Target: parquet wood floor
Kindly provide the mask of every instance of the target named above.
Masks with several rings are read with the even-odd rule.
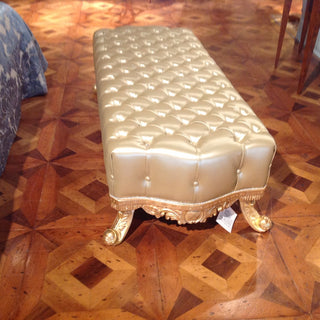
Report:
[[[0,319],[154,319],[206,320],[211,319],[320,319],[320,80],[313,71],[308,85],[301,95],[296,94],[301,61],[292,39],[286,34],[278,69],[273,68],[279,29],[271,17],[282,13],[282,0],[187,0],[183,1],[111,0],[107,1],[9,0],[8,4],[14,7],[27,23],[37,39],[49,63],[47,78],[49,92],[46,96],[32,98],[23,102],[21,123],[4,173],[0,178]],[[276,140],[278,147],[267,192],[258,203],[259,209],[273,219],[274,225],[270,232],[258,235],[248,227],[242,215],[238,216],[232,234],[227,233],[212,219],[202,225],[184,226],[151,217],[140,210],[135,215],[133,225],[124,243],[114,248],[102,245],[101,236],[105,228],[111,225],[116,213],[110,206],[103,162],[97,103],[93,89],[94,79],[92,51],[92,35],[97,28],[118,26],[123,24],[181,26],[192,29],[238,90],[262,120]],[[318,60],[314,58],[310,69],[319,72]],[[300,11],[299,3],[293,6],[293,10]]]

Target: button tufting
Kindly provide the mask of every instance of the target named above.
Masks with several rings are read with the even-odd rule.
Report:
[[[215,92],[213,90],[207,89],[206,88],[205,93],[208,94],[213,95]]]
[[[147,126],[147,122],[143,121],[141,121],[137,120],[137,122],[138,126],[145,127]]]
[[[115,78],[116,77],[112,74],[111,74],[107,75],[107,76],[102,78],[102,80],[114,80]]]
[[[242,109],[240,111],[241,115],[247,116],[249,114],[246,110]]]
[[[175,131],[169,128],[164,128],[164,130],[165,134],[170,135],[172,135],[174,132]]]
[[[121,102],[119,100],[115,99],[114,99],[110,101],[110,104],[114,106],[120,106],[121,104]]]
[[[129,92],[128,95],[132,98],[136,98],[139,96],[134,92]]]
[[[190,145],[191,144],[195,146],[197,145],[199,140],[200,140],[201,137],[191,136],[189,138]]]
[[[185,84],[182,86],[186,89],[190,89],[192,87],[190,85],[186,84]]]
[[[150,84],[147,85],[147,89],[152,90],[156,89],[155,88],[155,86],[154,85],[150,83]]]
[[[185,119],[179,118],[177,119],[184,125],[188,125],[189,123],[189,121]]]
[[[268,132],[247,104],[234,89],[221,70],[205,51],[192,32],[185,29],[171,29],[164,27],[134,27],[130,26],[103,31],[104,36],[96,32],[94,50],[97,79],[97,89],[107,167],[116,176],[110,175],[110,194],[120,197],[135,194],[143,196],[159,196],[159,187],[156,183],[159,177],[172,181],[172,177],[167,177],[165,172],[174,172],[179,178],[179,187],[163,184],[162,193],[169,199],[185,202],[195,200],[206,201],[220,195],[221,189],[233,192],[235,178],[239,188],[252,187],[263,173],[259,161],[259,172],[251,174],[255,167],[247,165],[258,159],[267,161],[264,152],[271,144]],[[124,177],[127,170],[131,170],[133,166],[127,164],[132,160],[134,167],[136,180],[132,182],[132,187],[125,181],[118,180],[118,173]],[[199,187],[199,178],[194,176],[195,168],[201,177],[201,191]],[[155,173],[152,185],[148,172]],[[137,181],[139,175],[144,180],[142,184]],[[168,156],[174,157],[174,161],[167,161]],[[258,148],[267,145],[262,152]],[[236,166],[241,163],[241,170]],[[213,184],[218,178],[220,182]]]
[[[234,118],[233,118],[226,116],[226,119],[225,117],[226,122],[233,123],[234,122]]]
[[[152,97],[150,98],[151,102],[156,103],[158,104],[160,101],[158,98]]]
[[[151,143],[153,139],[153,137],[151,136],[141,136],[142,141],[144,144],[149,146]]]
[[[260,128],[255,125],[253,125],[252,128],[255,133],[259,133],[260,132]]]
[[[125,119],[126,118],[122,115],[121,114],[117,114],[116,116],[116,120],[119,122],[123,122]]]
[[[216,131],[217,127],[215,126],[210,126],[210,128],[212,131]]]
[[[235,137],[238,142],[241,142],[244,138],[246,135],[245,133],[238,132],[234,132]]]
[[[199,99],[195,97],[191,96],[187,98],[192,102],[198,102]]]
[[[136,105],[132,105],[131,108],[138,112],[140,112],[144,109],[140,106]]]
[[[116,132],[116,137],[118,138],[122,137],[126,137],[128,134],[128,132],[124,130],[118,130],[120,131]]]
[[[118,89],[115,87],[112,87],[108,88],[106,91],[105,89],[105,93],[114,92],[118,92]]]

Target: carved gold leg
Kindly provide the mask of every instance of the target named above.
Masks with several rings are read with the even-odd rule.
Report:
[[[130,210],[128,211],[118,211],[117,217],[116,218],[111,228],[106,230],[104,233],[103,237],[106,244],[111,245],[116,245],[122,242],[126,235],[130,227],[133,218],[134,212],[134,210]]]
[[[244,201],[240,200],[240,206],[246,220],[251,227],[255,230],[259,232],[264,232],[270,229],[272,225],[272,223],[269,217],[260,215],[256,210],[254,207],[254,202],[248,201]]]

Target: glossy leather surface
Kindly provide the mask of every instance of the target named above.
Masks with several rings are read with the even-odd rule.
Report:
[[[94,34],[94,55],[97,91],[106,169],[110,195],[116,199],[141,197],[166,200],[184,203],[202,203],[241,190],[265,188],[268,179],[271,163],[276,149],[275,142],[264,126],[233,86],[191,31],[179,28],[171,29],[164,27],[129,27],[113,29],[101,29]]]

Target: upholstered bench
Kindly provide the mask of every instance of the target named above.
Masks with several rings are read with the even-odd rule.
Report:
[[[265,189],[276,147],[274,140],[252,110],[234,88],[191,31],[181,28],[127,26],[114,29],[101,29],[94,33],[94,58],[97,93],[106,171],[112,207],[119,212],[112,227],[105,232],[105,241],[109,244],[118,244],[123,240],[130,226],[135,209],[140,208],[157,217],[177,220],[179,224],[204,222],[208,218],[229,207],[238,199],[245,218],[252,228],[261,232],[268,230],[271,226],[270,218],[258,214],[254,207],[254,201],[261,198]]]

